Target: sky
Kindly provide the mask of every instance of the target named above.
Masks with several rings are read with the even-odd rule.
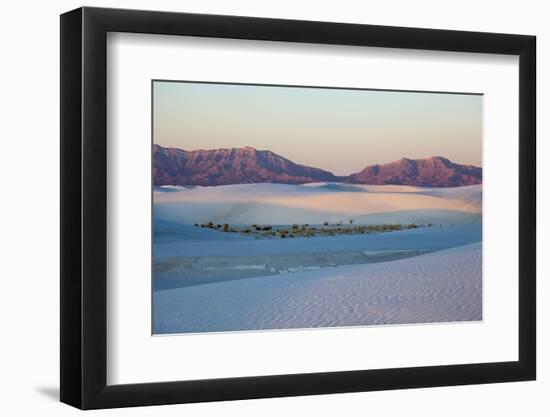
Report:
[[[441,155],[456,163],[482,166],[482,109],[483,97],[479,95],[295,87],[164,81],[153,81],[153,142],[165,147],[174,147],[186,150],[229,148],[250,146],[260,150],[270,150],[296,163],[323,169],[338,175],[348,175],[363,169],[367,165],[388,163],[405,157],[415,159]]]

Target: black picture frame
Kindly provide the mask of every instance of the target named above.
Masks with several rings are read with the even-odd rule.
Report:
[[[89,409],[337,393],[532,380],[536,377],[536,162],[535,122],[536,90],[536,38],[532,36],[289,20],[83,7],[61,15],[61,348],[61,401],[82,409]],[[519,350],[519,361],[436,366],[282,375],[120,385],[107,386],[107,287],[106,283],[107,205],[107,181],[106,40],[108,32],[120,32],[279,41],[517,55],[519,62]]]

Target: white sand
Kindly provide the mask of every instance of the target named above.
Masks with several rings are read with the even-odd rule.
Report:
[[[288,224],[299,223],[320,224],[326,221],[330,222],[347,221],[351,219],[358,224],[427,222],[449,224],[480,222],[482,185],[453,188],[442,188],[399,186],[379,186],[324,183],[299,185],[271,184],[248,184],[211,187],[158,187],[154,194],[154,212],[156,218],[183,224],[212,222],[235,224]]]
[[[475,243],[402,260],[373,264],[353,265],[282,275],[250,278],[192,286],[154,292],[153,321],[154,333],[172,333],[325,327],[388,324],[425,323],[482,320],[482,300],[481,243]]]

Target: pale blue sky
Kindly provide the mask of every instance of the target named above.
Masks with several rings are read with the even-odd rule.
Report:
[[[482,166],[482,96],[474,95],[289,87],[154,81],[154,142],[162,146],[179,148],[187,150],[227,148],[250,146],[262,150],[271,150],[297,163],[324,169],[340,176],[359,171],[369,164],[390,162],[404,157],[417,158],[444,156],[458,163]]]

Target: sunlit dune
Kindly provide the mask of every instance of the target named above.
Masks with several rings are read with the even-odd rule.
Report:
[[[180,223],[188,224],[212,221],[235,224],[281,224],[304,223],[317,224],[327,221],[333,222],[353,220],[357,223],[367,223],[384,221],[384,216],[394,222],[398,214],[404,213],[403,221],[429,221],[433,215],[433,222],[446,223],[472,222],[472,215],[481,215],[481,185],[453,188],[428,188],[404,186],[362,186],[342,184],[320,184],[298,185],[270,184],[243,184],[229,186],[158,189],[154,195],[155,213],[162,218]]]

